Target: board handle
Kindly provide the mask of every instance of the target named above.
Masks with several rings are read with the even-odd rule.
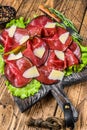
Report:
[[[68,85],[68,87],[74,84],[80,83],[86,81],[87,81],[87,67],[86,65],[85,70],[84,68],[81,72],[75,73],[72,74],[72,75],[64,77],[63,81],[62,82],[62,87],[67,87]]]
[[[64,113],[65,122],[67,127],[75,128],[74,127],[74,123],[77,121],[78,117],[78,112],[77,111],[68,98],[64,92],[63,89],[59,89],[61,88],[57,85],[52,85],[51,88],[52,86],[51,92],[54,97],[58,103]]]

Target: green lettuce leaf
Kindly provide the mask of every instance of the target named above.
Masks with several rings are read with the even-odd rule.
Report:
[[[26,21],[24,21],[24,17],[19,17],[21,18],[11,20],[10,22],[6,24],[6,28],[8,28],[12,26],[13,25],[14,25],[20,28],[25,28],[28,23],[30,22],[30,18]]]
[[[3,57],[4,56],[0,55],[0,74],[2,74],[3,76],[4,72],[4,67],[5,63],[3,59]]]
[[[2,74],[3,76],[4,72],[4,67],[5,63],[3,59],[4,48],[0,43],[0,74]]]
[[[41,83],[35,79],[34,78],[31,82],[24,87],[22,88],[17,88],[11,85],[9,81],[6,81],[6,85],[9,91],[10,91],[12,95],[19,97],[22,99],[29,97],[29,96],[33,96],[34,94],[38,92],[41,87]]]
[[[0,43],[0,54],[1,56],[4,52],[4,48]]]

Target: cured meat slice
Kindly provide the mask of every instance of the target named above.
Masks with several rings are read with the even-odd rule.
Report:
[[[28,31],[29,36],[32,37],[37,36],[41,36],[42,27],[38,26],[29,25],[27,29]]]
[[[51,69],[47,66],[40,66],[42,67],[38,68],[38,70],[40,74],[41,75],[36,78],[36,79],[41,82],[45,84],[52,84],[58,82],[58,80],[53,80],[48,78],[52,70],[53,69]]]
[[[5,74],[7,78],[11,83],[13,86],[18,87],[22,87],[26,85],[27,83],[31,81],[31,78],[24,78],[22,75],[24,71],[32,66],[31,62],[27,59],[25,58],[21,58],[21,59],[14,61],[12,61],[6,62],[5,70]]]
[[[69,49],[67,49],[65,53],[65,55],[67,63],[67,67],[78,64],[79,62],[78,57],[77,59],[73,52]]]
[[[53,70],[57,70],[61,71],[65,69],[67,67],[66,64],[66,59],[63,60],[65,61],[58,59],[53,50],[51,50],[49,54],[48,58],[45,64],[45,65],[42,66],[38,68],[38,70],[40,74],[39,78],[38,76],[37,79],[38,80],[43,83],[46,84],[52,84],[58,82],[58,78],[57,80],[50,79],[49,76],[52,71]]]
[[[23,29],[17,28],[15,32],[13,37],[10,37],[8,31],[5,30],[1,33],[0,40],[4,47],[4,51],[5,53],[10,51],[17,47],[21,44],[25,43],[29,38],[29,37],[28,33],[26,29]]]
[[[81,52],[80,48],[77,43],[73,42],[72,43],[69,48],[71,49],[71,50],[80,61],[81,56]]]
[[[25,70],[30,69],[28,68],[32,67],[32,64],[29,59],[28,59],[24,57],[22,58],[21,58],[17,60],[16,61],[15,63],[18,68],[21,72],[23,74]]]
[[[58,35],[59,36],[60,36],[65,33],[67,32],[67,30],[61,27],[57,27]]]
[[[23,55],[31,60],[32,63],[37,66],[40,66],[44,64],[48,56],[49,50],[48,45],[40,38],[36,37],[31,41],[27,42],[27,48],[23,51]]]
[[[59,59],[56,55],[54,51],[52,51],[54,50],[50,51],[50,53],[46,63],[46,67],[47,66],[52,69],[63,70],[67,67],[66,61],[65,57],[64,60]]]
[[[44,37],[50,37],[55,36],[53,35],[57,33],[57,31],[56,27],[54,28],[43,28],[41,32],[41,36]]]
[[[42,27],[46,25],[48,21],[49,22],[53,22],[51,19],[44,15],[40,15],[42,16],[39,16],[35,18],[28,24],[26,28],[28,29],[28,27],[32,25],[33,26],[37,26]]]
[[[45,26],[47,22],[54,22],[52,20],[44,15],[40,16],[39,16],[31,21],[27,26],[26,29],[27,29],[30,36],[32,37],[37,36],[41,36],[43,27]]]
[[[19,28],[17,28],[15,34],[14,33],[14,38],[15,42],[19,43],[19,45],[24,43],[27,42],[28,38],[29,40],[29,35],[27,29]]]
[[[8,32],[5,30],[4,29],[0,35],[0,42],[5,48],[6,43],[7,45],[7,40],[9,36],[8,37]]]
[[[12,50],[14,48],[18,46],[19,44],[15,42],[13,38],[11,37],[9,37],[8,33],[4,30],[2,34],[1,35],[1,43],[2,43],[4,47],[4,51],[5,53]]]
[[[65,43],[62,43],[61,40],[59,39],[61,35],[67,33],[67,31],[65,29],[62,28],[61,30],[59,26],[57,30],[57,33],[55,33],[53,37],[47,37],[47,38],[44,38],[45,41],[46,41],[46,42],[49,45],[50,49],[52,49],[52,50],[60,50],[60,51],[65,51],[71,43],[72,42],[72,39],[70,35],[68,36],[68,38],[65,40]],[[61,39],[63,39],[62,37]],[[64,38],[65,39],[65,38]],[[64,41],[64,40],[63,41]]]

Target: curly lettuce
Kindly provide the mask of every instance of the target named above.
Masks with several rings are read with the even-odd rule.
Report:
[[[4,67],[5,63],[3,59],[2,55],[0,55],[0,74],[2,74],[3,76],[4,72]]]
[[[14,25],[20,28],[25,28],[27,24],[31,21],[29,17],[29,19],[25,21],[24,18],[25,17],[21,17],[18,19],[14,19],[10,21],[10,22],[6,24],[6,28],[8,28],[12,26],[13,25]]]
[[[36,93],[38,92],[41,87],[41,83],[35,79],[32,80],[32,81],[22,88],[17,88],[12,85],[7,79],[6,84],[6,85],[8,89],[12,95],[18,97],[22,99],[26,98],[30,96],[32,96]]]
[[[2,45],[0,43],[0,74],[2,74],[3,76],[4,72],[4,67],[5,63],[3,59],[3,57],[4,49]]]

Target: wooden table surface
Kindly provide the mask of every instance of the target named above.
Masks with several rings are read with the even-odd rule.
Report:
[[[48,94],[45,98],[41,100],[30,109],[23,113],[21,113],[17,105],[14,101],[12,96],[11,95],[8,91],[5,85],[4,80],[5,79],[0,78],[0,130],[44,130],[46,129],[27,127],[25,124],[26,120],[27,120],[31,117],[38,118],[42,117],[44,119],[50,116],[55,116],[61,118],[65,117],[64,116],[61,110],[56,101],[52,96],[51,94]],[[12,6],[16,9],[17,13],[17,17],[22,16],[26,17],[24,18],[26,19],[30,17],[33,18],[33,17],[36,13],[37,15],[42,13],[38,8],[39,5],[42,4],[48,5],[60,11],[65,15],[74,23],[78,30],[81,36],[85,38],[86,40],[87,36],[87,0],[0,0],[0,4],[3,5],[8,5]],[[76,85],[74,85],[69,88],[65,88],[65,91],[69,98],[72,102],[79,112],[79,118],[75,125],[75,129],[73,130],[87,130],[87,82],[83,82],[85,83],[80,83]],[[87,45],[87,41],[86,41],[81,44]]]

